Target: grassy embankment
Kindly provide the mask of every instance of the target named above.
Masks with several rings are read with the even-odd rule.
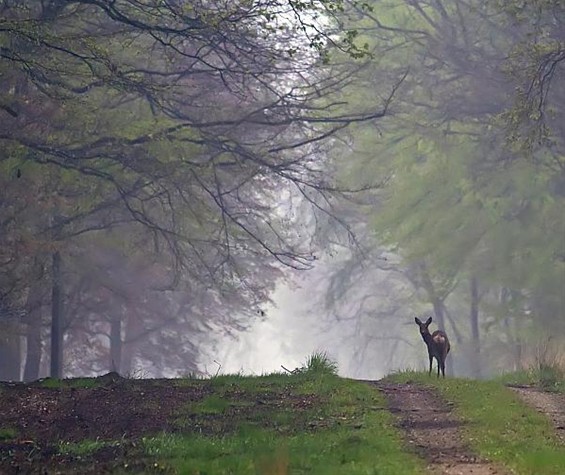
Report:
[[[523,403],[504,383],[510,382],[536,384],[543,387],[547,379],[535,371],[516,374],[510,374],[493,381],[482,381],[452,378],[442,379],[430,378],[426,373],[404,372],[390,376],[391,380],[397,382],[411,382],[435,388],[448,401],[453,403],[456,414],[466,423],[463,430],[465,437],[469,444],[480,456],[508,467],[513,473],[533,475],[565,473],[565,447],[559,443],[554,430],[548,419]],[[565,388],[563,380],[552,378],[551,388]]]
[[[158,471],[188,474],[286,475],[291,474],[425,474],[424,462],[407,452],[382,395],[372,387],[363,383],[336,377],[334,366],[320,354],[311,357],[299,373],[247,377],[236,375],[217,376],[208,380],[190,379],[171,380],[170,385],[207,387],[206,395],[203,399],[175,408],[171,422],[173,431],[133,441],[123,440],[86,440],[58,445],[58,452],[87,459],[104,448],[129,446],[127,459],[117,461],[117,467],[127,468],[131,457],[145,460]],[[424,373],[404,372],[389,377],[396,382],[411,382],[433,387],[447,400],[454,403],[456,414],[465,422],[464,435],[477,454],[507,467],[517,474],[563,474],[565,465],[565,447],[560,445],[548,420],[522,403],[504,383],[536,383],[557,391],[565,388],[562,376],[550,376],[530,372],[512,375],[493,381],[430,378]],[[44,382],[56,390],[58,385],[88,388],[100,383],[92,379]],[[17,433],[11,428],[0,428],[0,441],[16,440]]]
[[[276,374],[258,377],[220,376],[209,381],[214,387],[214,394],[200,402],[179,410],[175,422],[181,434],[165,434],[143,440],[143,446],[147,454],[162,464],[182,473],[277,475],[302,473],[326,475],[337,474],[351,475],[360,474],[416,474],[424,472],[423,463],[414,456],[404,452],[400,435],[393,425],[393,420],[381,395],[366,384],[339,378],[333,374],[333,367],[320,355],[313,355],[300,374]],[[196,424],[200,427],[202,434],[182,434],[182,429]]]
[[[503,375],[496,379],[502,383],[512,385],[520,385],[535,386],[544,391],[560,393],[565,393],[565,368],[557,364],[543,364],[543,363],[529,369]]]

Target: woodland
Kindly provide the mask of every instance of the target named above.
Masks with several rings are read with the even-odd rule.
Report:
[[[214,353],[219,338],[234,338],[266,318],[276,286],[305,281],[319,331],[338,333],[348,353],[347,372],[377,359],[386,370],[398,368],[413,315],[430,315],[449,335],[458,352],[448,363],[450,373],[480,377],[504,369],[517,369],[531,361],[563,357],[565,332],[565,4],[559,0],[189,0],[0,0],[0,380],[25,380],[118,372],[123,375],[165,376],[201,373],[203,359]]]

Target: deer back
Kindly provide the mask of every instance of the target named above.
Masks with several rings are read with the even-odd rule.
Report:
[[[428,348],[435,356],[445,358],[450,350],[450,345],[449,340],[447,336],[444,332],[440,330],[436,330],[431,336],[429,343],[427,341]]]

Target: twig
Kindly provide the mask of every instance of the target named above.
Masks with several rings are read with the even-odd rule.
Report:
[[[222,365],[218,361],[214,360],[212,361],[218,365],[218,368],[214,376],[215,377],[217,377],[219,372],[220,372]]]
[[[293,369],[295,370],[291,370],[287,369],[284,365],[281,365],[281,369],[282,368],[286,371],[291,374],[297,374],[295,373],[299,372],[299,368]]]

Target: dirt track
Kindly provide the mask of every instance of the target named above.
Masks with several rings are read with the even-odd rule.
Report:
[[[404,432],[407,445],[420,456],[427,461],[428,467],[432,473],[451,475],[465,475],[469,474],[478,475],[507,474],[504,470],[477,457],[463,441],[460,431],[463,424],[452,413],[451,406],[440,398],[433,390],[412,384],[400,384],[379,382],[370,383],[379,389],[385,396],[389,405],[389,410],[398,418],[398,426]]]
[[[547,416],[555,427],[557,435],[563,444],[565,444],[565,395],[561,394],[553,393],[542,391],[536,388],[524,386],[510,386],[510,388],[516,392],[525,403]]]

